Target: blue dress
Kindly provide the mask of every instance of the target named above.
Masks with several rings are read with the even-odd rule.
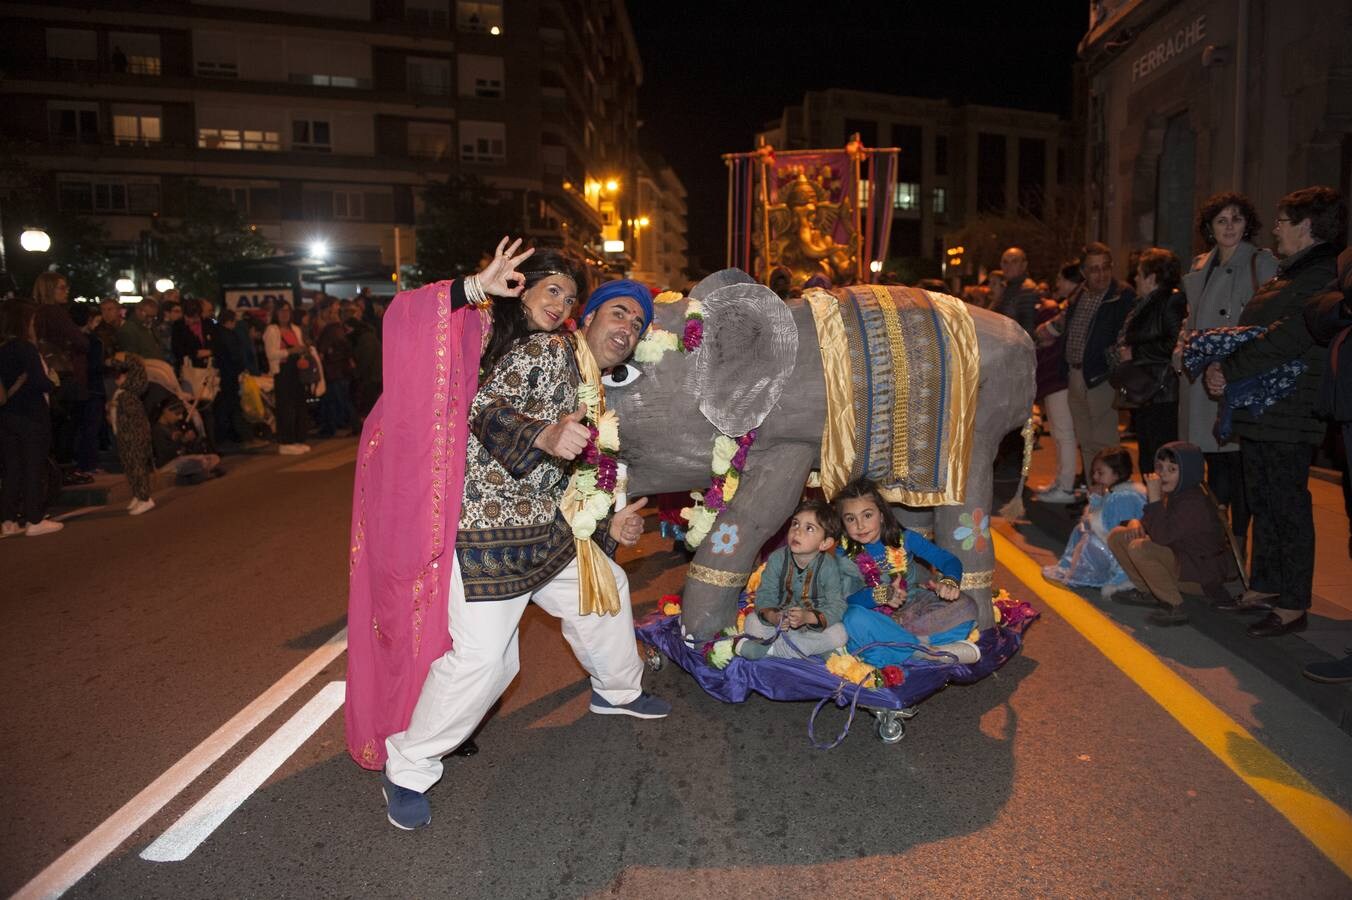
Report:
[[[843,621],[849,637],[847,650],[874,666],[901,665],[917,651],[904,647],[880,646],[861,651],[868,644],[923,644],[918,635],[924,634],[932,646],[965,639],[976,622],[975,602],[965,594],[956,601],[942,601],[936,595],[920,586],[915,560],[919,556],[944,575],[960,582],[963,574],[960,559],[913,531],[903,530],[902,545],[908,557],[907,601],[893,616],[875,610],[874,588],[868,586],[858,568],[843,551],[839,549],[847,593],[847,607]],[[864,549],[878,564],[882,574],[881,585],[890,585],[893,575],[888,570],[885,545],[878,541],[864,545]],[[911,628],[904,627],[901,621],[911,624]]]
[[[1098,587],[1123,585],[1129,579],[1106,543],[1108,533],[1117,526],[1142,516],[1146,500],[1145,488],[1133,482],[1126,481],[1117,483],[1107,493],[1091,495],[1085,515],[1072,531],[1058,565],[1044,567],[1042,575],[1049,580],[1076,587]]]

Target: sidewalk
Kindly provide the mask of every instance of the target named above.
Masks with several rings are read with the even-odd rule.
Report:
[[[1321,685],[1304,678],[1300,671],[1311,662],[1342,657],[1352,646],[1352,560],[1349,556],[1349,521],[1344,506],[1339,474],[1320,470],[1310,477],[1316,532],[1314,598],[1307,631],[1279,638],[1251,639],[1243,629],[1255,617],[1217,612],[1199,603],[1189,604],[1190,628],[1239,656],[1305,700],[1352,735],[1352,686]],[[1077,520],[1081,507],[1034,502],[1031,489],[1025,491],[1025,517],[1011,523],[1018,534],[1032,547],[1041,549],[1048,563],[1055,561]],[[1042,435],[1034,452],[1027,481],[1030,487],[1051,481],[1055,471],[1055,444],[1049,435]],[[1113,604],[1100,601],[1096,591],[1079,590],[1102,610],[1117,618]],[[1136,455],[1135,441],[1122,442]]]

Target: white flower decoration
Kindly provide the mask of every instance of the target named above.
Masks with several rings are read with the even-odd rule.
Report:
[[[571,524],[572,532],[575,538],[579,540],[588,540],[596,530],[598,519],[588,515],[585,509],[574,514]]]
[[[617,453],[620,449],[619,424],[618,414],[613,410],[607,409],[596,424],[598,431],[597,445],[602,450],[612,455]]]
[[[610,497],[604,493],[598,492],[586,498],[582,512],[585,515],[598,521],[606,516],[610,508]]]
[[[720,434],[715,438],[712,455],[711,470],[716,475],[723,475],[727,473],[730,467],[731,461],[738,451],[738,443],[725,435]]]

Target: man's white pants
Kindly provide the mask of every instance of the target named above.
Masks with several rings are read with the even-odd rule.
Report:
[[[519,672],[518,640],[520,620],[529,601],[561,621],[563,635],[590,678],[593,690],[612,705],[628,704],[640,696],[643,665],[637,650],[627,576],[617,564],[607,558],[619,589],[621,611],[615,616],[579,615],[578,563],[575,557],[558,575],[532,593],[505,600],[466,602],[458,561],[452,562],[449,616],[453,649],[432,664],[406,731],[387,737],[386,775],[396,784],[423,793],[441,778],[443,767],[441,758],[465,741]]]
[[[1073,491],[1078,460],[1076,435],[1069,400],[1069,389],[1064,389],[1046,395],[1043,399],[1042,406],[1048,425],[1048,429],[1053,437],[1057,453],[1057,471],[1054,483],[1056,487],[1068,492]]]

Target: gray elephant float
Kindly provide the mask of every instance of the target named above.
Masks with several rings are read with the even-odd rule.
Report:
[[[1031,341],[1013,320],[950,298],[902,287],[859,286],[787,302],[736,269],[719,272],[695,285],[687,299],[658,305],[654,325],[677,337],[684,331],[689,300],[701,304],[703,336],[694,350],[641,354],[616,379],[608,377],[607,402],[619,415],[630,496],[702,490],[710,484],[711,448],[719,432],[733,438],[757,429],[736,494],[718,519],[715,534],[702,542],[688,571],[681,622],[688,633],[705,639],[735,620],[737,597],[755,566],[757,552],[791,514],[812,471],[823,465],[824,426],[830,420],[854,440],[851,475],[866,474],[912,498],[931,494],[905,490],[926,481],[948,493],[930,509],[900,507],[904,523],[927,533],[964,562],[963,589],[980,602],[989,602],[994,560],[989,528],[994,456],[1003,436],[1027,423],[1034,395],[1035,354]],[[967,395],[956,384],[963,375],[955,361],[954,328],[939,327],[938,306],[967,331]],[[966,431],[945,449],[953,459],[940,459],[943,423],[950,416],[966,417]],[[840,311],[835,328],[821,323],[824,305]],[[852,403],[841,404],[838,386],[852,382]]]

